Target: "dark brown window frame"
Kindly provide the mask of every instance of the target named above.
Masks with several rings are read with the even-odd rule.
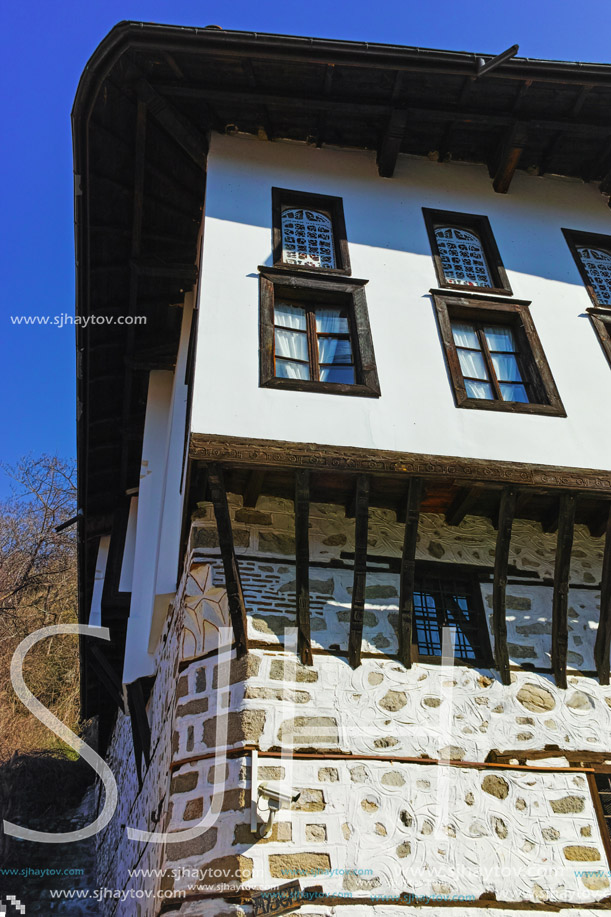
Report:
[[[444,353],[457,407],[480,410],[492,410],[513,413],[539,414],[566,417],[566,413],[529,310],[530,302],[522,300],[506,300],[473,296],[467,297],[456,292],[431,290],[433,296]],[[536,393],[538,401],[528,403],[470,398],[467,394],[450,323],[455,319],[478,322],[482,321],[512,326],[523,356],[522,363],[525,379]]]
[[[573,230],[562,228],[562,232],[573,257],[585,287],[595,307],[601,309],[609,309],[611,312],[611,305],[599,303],[596,293],[591,283],[585,267],[582,262],[577,247],[582,246],[599,248],[603,248],[611,251],[611,235],[602,234]]]
[[[350,276],[351,270],[343,205],[343,199],[339,197],[272,187],[272,229],[273,263],[275,268],[292,272],[296,270],[326,275],[331,274]],[[322,212],[331,219],[336,268],[328,268],[286,264],[282,259],[283,250],[281,217],[283,210],[292,207],[301,207]]]
[[[337,276],[321,276],[321,272],[313,276],[312,272],[291,270],[290,274],[283,270],[260,266],[260,385],[267,388],[368,397],[379,397],[381,393],[378,378],[364,287],[368,281],[354,278],[347,279]],[[351,340],[357,382],[355,384],[279,378],[274,375],[274,305],[276,298],[281,296],[295,302],[302,301],[312,304],[335,304],[348,308]]]
[[[587,311],[596,334],[611,367],[611,308],[599,308],[589,307]]]
[[[431,247],[439,288],[480,293],[484,292],[500,295],[513,295],[512,291],[488,217],[484,215],[440,210],[423,207],[422,209]],[[493,283],[492,287],[475,287],[470,285],[450,283],[446,279],[434,229],[440,225],[448,226],[475,232],[481,242],[486,261]]]

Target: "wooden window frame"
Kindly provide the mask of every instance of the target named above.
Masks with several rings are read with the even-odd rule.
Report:
[[[611,251],[611,235],[602,234],[573,230],[562,228],[562,232],[573,257],[585,287],[594,306],[599,309],[608,309],[611,313],[611,307],[610,305],[599,302],[597,296],[578,251],[578,246],[601,248]]]
[[[364,287],[368,281],[352,278],[313,276],[311,272],[292,270],[289,275],[286,271],[260,266],[260,386],[277,389],[367,397],[377,397],[381,394],[376,365]],[[275,376],[274,361],[274,306],[276,299],[282,297],[291,302],[303,302],[309,305],[338,305],[348,309],[356,382],[354,384],[308,380],[279,378]]]
[[[454,394],[456,406],[460,408],[546,415],[566,417],[566,413],[529,310],[530,301],[467,297],[454,292],[431,290],[433,298],[448,371]],[[538,401],[526,403],[470,398],[467,393],[451,328],[452,320],[460,320],[508,325],[514,331],[521,354],[521,367],[524,373],[524,380],[536,395]]]
[[[468,291],[475,294],[484,292],[499,295],[513,296],[512,291],[488,217],[483,215],[440,210],[423,207],[422,209],[432,252],[439,288],[460,291]],[[473,232],[477,235],[481,242],[486,263],[493,283],[491,287],[476,286],[452,283],[446,280],[435,232],[435,228],[441,225]]]
[[[414,592],[418,592],[419,579],[425,576],[441,579],[462,579],[468,581],[470,586],[470,611],[475,615],[481,630],[480,651],[473,660],[463,659],[456,655],[456,664],[478,669],[489,669],[495,667],[494,659],[481,588],[481,568],[474,565],[441,563],[429,561],[417,561],[415,569],[415,581]],[[418,662],[426,664],[441,664],[442,659],[441,655],[427,655],[419,651],[417,637],[416,616],[414,611],[414,620],[412,630],[412,662]]]
[[[611,366],[611,308],[601,308],[589,307],[587,311],[596,334],[602,347],[610,366]]]
[[[275,268],[286,271],[305,271],[325,275],[332,274],[346,276],[350,276],[351,270],[342,197],[338,197],[272,187],[272,229],[273,263]],[[330,268],[287,264],[283,261],[282,210],[293,208],[309,209],[320,212],[327,216],[331,222],[336,268]]]

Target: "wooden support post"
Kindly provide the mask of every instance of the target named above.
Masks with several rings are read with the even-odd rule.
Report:
[[[481,497],[484,489],[482,485],[475,485],[468,487],[461,487],[445,514],[446,523],[451,526],[456,526],[460,524],[466,515],[470,513],[475,508]]]
[[[423,483],[421,478],[412,478],[409,482],[406,503],[405,526],[400,578],[399,627],[399,659],[406,668],[410,668],[412,663],[411,653],[413,634],[415,568],[415,556]]]
[[[516,489],[508,486],[503,492],[501,499],[495,555],[493,590],[493,628],[496,663],[502,683],[508,685],[510,681],[509,659],[507,643],[506,608],[506,591],[510,544],[516,503]]]
[[[601,584],[599,629],[596,638],[594,653],[596,667],[601,684],[608,685],[610,681],[610,660],[611,634],[611,507],[608,514]]]
[[[257,501],[262,489],[265,477],[265,471],[258,470],[254,470],[249,473],[243,497],[243,507],[255,508]]]
[[[226,582],[230,615],[233,628],[237,658],[247,655],[248,649],[246,611],[235,551],[230,515],[224,483],[222,470],[217,464],[210,464],[208,468],[208,483],[216,520],[220,547]]]
[[[298,632],[298,652],[301,662],[305,665],[313,665],[310,630],[309,558],[309,515],[310,493],[310,475],[308,471],[297,471],[295,482],[295,532],[296,554],[296,612]]]
[[[493,177],[493,188],[496,193],[507,193],[512,179],[519,162],[527,140],[526,126],[517,122],[509,127],[501,143],[496,166]]]
[[[381,177],[391,177],[393,176],[401,146],[405,133],[407,122],[407,111],[396,109],[391,114],[387,127],[380,144],[377,157],[378,171]]]
[[[349,655],[349,663],[353,669],[360,665],[365,599],[368,527],[369,478],[365,475],[359,475],[356,484],[355,511],[355,551],[353,588],[348,651]]]
[[[564,494],[560,500],[554,579],[552,622],[552,668],[558,687],[567,688],[566,672],[568,641],[568,600],[571,552],[573,542],[576,499],[573,494]]]

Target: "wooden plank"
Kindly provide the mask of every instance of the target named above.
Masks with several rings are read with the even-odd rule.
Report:
[[[377,157],[378,171],[380,176],[389,178],[393,176],[401,146],[403,141],[407,124],[407,111],[395,109],[391,114],[385,131],[380,142]]]
[[[296,610],[298,633],[298,652],[301,662],[305,665],[313,665],[310,630],[309,557],[309,518],[310,496],[310,475],[308,470],[296,472],[295,485],[295,532],[296,554]]]
[[[358,475],[356,485],[355,510],[355,550],[353,587],[348,650],[349,663],[352,668],[357,668],[360,664],[365,598],[368,529],[369,501],[369,478],[365,475]]]
[[[558,520],[558,529],[554,576],[552,622],[552,668],[558,687],[567,688],[566,670],[568,643],[568,600],[571,553],[573,541],[576,498],[572,493],[561,496]]]
[[[249,473],[243,497],[243,507],[255,508],[257,501],[262,489],[265,478],[265,471],[258,470],[254,470]]]
[[[445,514],[446,523],[451,526],[457,526],[462,522],[466,515],[471,513],[479,501],[483,493],[484,488],[480,485],[476,485],[468,487],[461,487]]]
[[[399,618],[399,659],[406,668],[410,668],[412,663],[412,653],[414,604],[415,558],[419,518],[423,489],[423,482],[421,478],[413,478],[409,481],[406,502],[406,508],[403,549],[401,562],[400,585]]]
[[[138,679],[126,686],[136,766],[139,786],[142,787],[142,756],[147,767],[150,763],[151,734],[142,687],[142,679]]]
[[[526,127],[518,122],[508,128],[501,143],[493,179],[493,188],[496,193],[507,193],[527,141]]]
[[[496,544],[493,589],[493,626],[495,657],[497,666],[502,683],[508,685],[510,681],[509,657],[507,643],[506,608],[506,591],[510,544],[516,503],[516,489],[510,486],[503,491],[499,511],[499,520]]]
[[[611,507],[608,512],[601,584],[600,609],[599,627],[596,638],[594,653],[596,667],[599,678],[601,684],[609,685],[610,679],[610,665],[611,629]]]
[[[230,615],[233,628],[237,658],[247,655],[248,649],[246,611],[235,551],[232,528],[222,470],[217,464],[213,463],[208,466],[208,484],[216,520],[220,547],[226,582]]]

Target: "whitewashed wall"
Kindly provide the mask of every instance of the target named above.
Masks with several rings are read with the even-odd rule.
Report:
[[[378,178],[374,152],[319,150],[300,144],[261,142],[251,138],[214,135],[212,139],[207,186],[198,345],[192,423],[195,432],[572,466],[611,469],[611,428],[602,418],[599,406],[611,397],[611,372],[585,312],[590,302],[561,231],[561,227],[611,234],[611,214],[596,188],[576,181],[517,173],[507,196],[495,194],[485,166],[431,162],[422,158],[401,156],[393,180]],[[382,393],[381,400],[263,389],[258,387],[258,264],[271,264],[271,186],[342,196],[354,276],[369,279],[366,291]],[[566,419],[455,408],[429,291],[437,282],[422,213],[422,206],[488,215],[516,298],[532,300],[531,312],[568,415]]]

